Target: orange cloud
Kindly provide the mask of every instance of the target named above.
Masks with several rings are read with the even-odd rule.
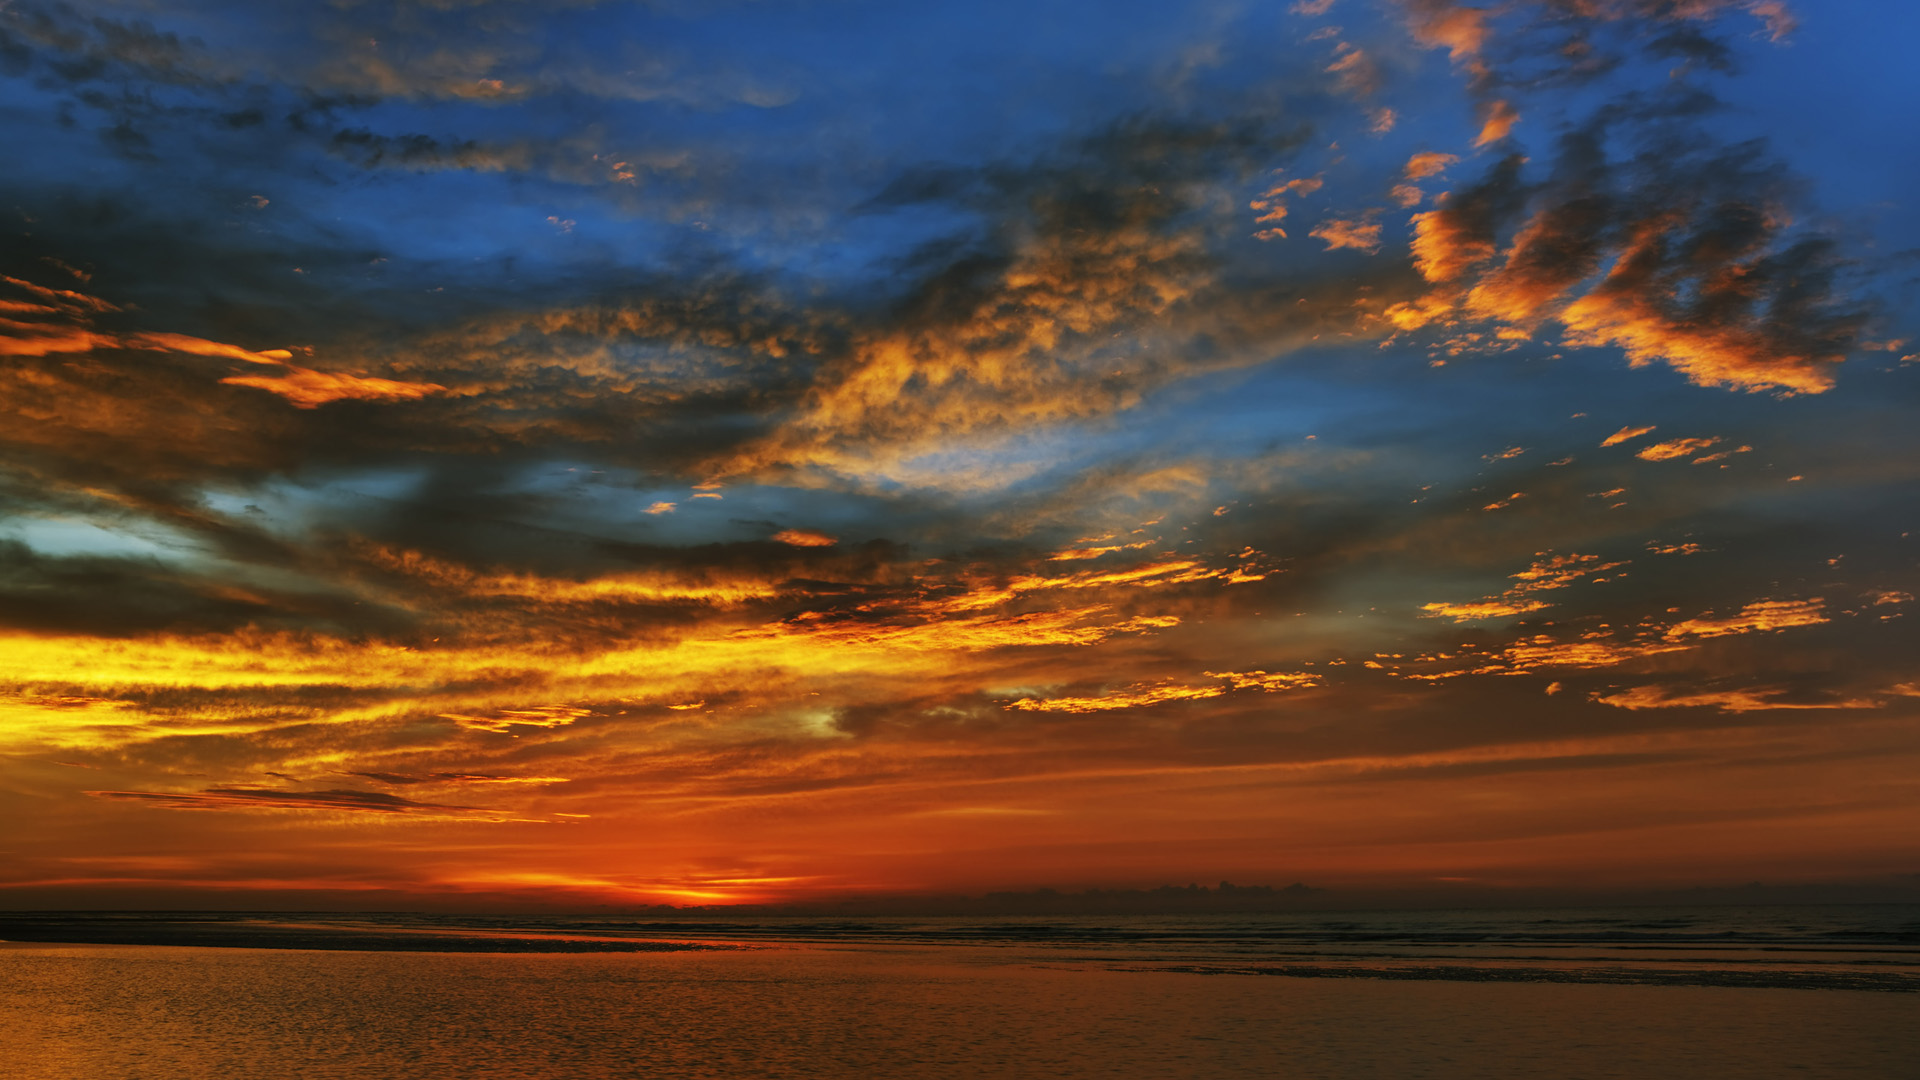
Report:
[[[1407,678],[1429,681],[1453,679],[1469,675],[1512,675],[1529,673],[1539,668],[1587,668],[1610,667],[1658,655],[1689,651],[1702,640],[1828,624],[1821,598],[1802,601],[1759,601],[1746,605],[1739,615],[1721,619],[1702,617],[1662,627],[1657,624],[1643,625],[1630,640],[1620,640],[1611,629],[1602,628],[1585,634],[1578,640],[1564,641],[1544,632],[1492,651],[1479,651],[1468,645],[1458,654],[1419,655],[1406,663],[1371,661],[1365,666],[1381,668]],[[1475,604],[1456,605],[1428,604],[1423,609],[1430,616],[1452,616],[1459,622],[1524,614],[1528,604],[1539,603],[1511,593]]]
[[[130,791],[87,791],[88,795],[109,800],[135,802],[167,809],[198,810],[290,810],[356,814],[463,817],[499,813],[486,809],[417,802],[384,793],[337,790],[306,792],[253,788],[211,788],[197,793],[177,793]]]
[[[1370,221],[1333,219],[1324,222],[1311,231],[1309,235],[1324,240],[1329,251],[1345,248],[1357,250],[1367,254],[1376,253],[1380,246],[1381,225]]]
[[[1559,555],[1541,551],[1532,565],[1510,576],[1517,583],[1498,596],[1464,604],[1430,603],[1421,606],[1425,617],[1441,617],[1463,622],[1512,617],[1540,611],[1552,605],[1531,597],[1534,593],[1566,588],[1582,580],[1629,565],[1625,562],[1600,563],[1598,556],[1573,553]]]
[[[800,529],[785,529],[773,535],[772,539],[777,542],[798,547],[829,547],[838,543],[837,538],[820,532]]]
[[[31,356],[113,349],[171,352],[235,360],[286,369],[283,377],[237,376],[221,379],[221,383],[266,389],[287,399],[298,408],[311,409],[328,402],[345,399],[376,400],[409,400],[447,391],[443,385],[317,371],[288,364],[293,352],[286,349],[255,350],[184,334],[165,332],[103,333],[80,326],[65,326],[0,319],[0,328],[8,332],[0,338],[0,355]],[[4,278],[9,283],[64,304],[66,312],[84,323],[89,313],[121,310],[108,302],[66,290],[45,289],[17,279]]]
[[[95,349],[119,347],[117,337],[77,328],[45,326],[41,324],[30,324],[0,319],[0,327],[10,331],[6,336],[0,336],[0,355],[27,357],[43,356],[56,353],[87,352]]]
[[[1447,0],[1407,0],[1410,28],[1416,41],[1430,48],[1445,48],[1454,63],[1469,63],[1477,60],[1492,36],[1487,9],[1459,6]]]
[[[1494,257],[1496,249],[1493,239],[1475,222],[1446,208],[1415,214],[1412,220],[1415,231],[1412,247],[1416,267],[1429,282],[1442,283],[1457,280],[1474,267]]]
[[[1258,690],[1269,693],[1320,686],[1321,681],[1319,677],[1310,673],[1270,673],[1263,670],[1245,672],[1204,672],[1209,677],[1227,680],[1234,690]]]
[[[1404,168],[1404,174],[1408,179],[1417,180],[1442,174],[1449,166],[1457,163],[1459,159],[1456,155],[1437,152],[1417,152],[1409,158]]]
[[[1310,673],[1273,673],[1258,670],[1246,672],[1204,672],[1208,677],[1227,681],[1227,686],[1199,686],[1171,683],[1137,685],[1097,696],[1070,696],[1047,698],[1024,697],[1009,703],[1006,708],[1028,711],[1084,713],[1146,707],[1175,700],[1202,700],[1220,697],[1231,691],[1254,690],[1271,693],[1310,688],[1320,685],[1319,677]]]
[[[1047,556],[1048,561],[1081,561],[1116,552],[1141,549],[1153,546],[1157,541],[1149,541],[1065,549]]]
[[[1771,40],[1775,42],[1781,41],[1799,27],[1797,21],[1783,0],[1748,0],[1747,10],[1764,21]]]
[[[1257,224],[1266,224],[1271,226],[1255,234],[1257,238],[1265,240],[1286,238],[1286,231],[1278,226],[1289,216],[1290,207],[1282,200],[1289,195],[1302,196],[1309,195],[1321,189],[1324,183],[1322,179],[1316,178],[1297,178],[1273,186],[1249,203],[1250,208],[1261,213],[1255,220]]]
[[[1227,692],[1227,688],[1220,686],[1189,686],[1173,684],[1154,686],[1136,686],[1099,696],[1077,696],[1050,698],[1021,698],[1008,704],[1006,708],[1027,711],[1083,713],[1147,707],[1174,700],[1199,700],[1219,697]]]
[[[1499,618],[1507,618],[1539,611],[1552,605],[1536,600],[1515,600],[1489,599],[1461,604],[1438,602],[1424,604],[1421,609],[1426,617],[1449,618],[1459,623]]]
[[[1652,709],[1710,707],[1732,713],[1777,710],[1816,710],[1876,708],[1879,703],[1868,698],[1810,702],[1781,700],[1786,691],[1765,689],[1679,693],[1658,686],[1641,686],[1608,695],[1595,695],[1594,700],[1602,704],[1634,711]]]
[[[775,582],[749,574],[721,576],[650,571],[608,574],[579,580],[500,571],[483,572],[406,549],[361,544],[350,547],[354,555],[373,567],[401,574],[444,592],[477,597],[515,597],[552,604],[640,601],[732,606],[782,595]]]
[[[1826,624],[1830,621],[1824,613],[1824,601],[1820,598],[1796,601],[1758,601],[1745,606],[1739,615],[1721,619],[1703,618],[1687,620],[1666,629],[1664,636],[1670,640],[1689,638],[1713,638],[1741,634],[1782,630],[1788,628]]]
[[[448,391],[446,387],[435,383],[413,382],[358,376],[335,372],[323,372],[287,364],[287,374],[281,377],[237,376],[220,379],[223,384],[253,387],[279,395],[300,409],[313,409],[331,402],[344,400],[395,401],[415,400]]]
[[[1640,427],[1626,426],[1604,439],[1600,445],[1602,448],[1614,446],[1650,433],[1656,429],[1654,424]]]
[[[45,300],[57,308],[72,312],[108,313],[122,311],[120,307],[102,299],[74,291],[47,288],[21,279],[0,275],[0,281]]]
[[[1506,138],[1521,118],[1517,109],[1509,102],[1503,99],[1494,99],[1482,104],[1476,111],[1481,128],[1474,140],[1474,146],[1481,147]]]
[[[444,719],[451,719],[464,728],[504,733],[517,726],[540,728],[564,727],[592,714],[590,709],[561,705],[552,705],[526,709],[503,710],[493,716],[479,717],[461,714],[442,714]]]
[[[1726,460],[1738,454],[1750,453],[1754,449],[1750,446],[1744,445],[1697,458],[1691,464],[1698,465],[1713,463]]]
[[[1342,42],[1339,47],[1342,53],[1325,71],[1337,75],[1339,88],[1350,94],[1363,97],[1377,92],[1381,85],[1381,77],[1377,67],[1364,51]]]
[[[1838,354],[1823,356],[1790,355],[1755,363],[1770,351],[1758,335],[1741,331],[1701,331],[1670,323],[1629,297],[1584,297],[1565,312],[1569,343],[1588,346],[1614,344],[1625,350],[1633,366],[1644,366],[1658,359],[1668,362],[1699,386],[1724,386],[1748,391],[1777,390],[1787,394],[1819,394],[1831,388],[1834,380],[1825,367],[1844,358]]]
[[[1445,320],[1453,309],[1452,303],[1443,296],[1435,294],[1390,306],[1383,314],[1389,323],[1400,331],[1412,331],[1433,323]]]
[[[1628,565],[1626,561],[1601,563],[1598,556],[1573,553],[1557,555],[1542,551],[1537,561],[1525,569],[1510,576],[1520,583],[1510,591],[1522,593],[1563,588],[1571,585],[1584,578]]]
[[[1688,456],[1718,444],[1722,441],[1719,437],[1696,437],[1663,442],[1650,445],[1637,452],[1635,456],[1646,461],[1665,461]]]
[[[953,450],[956,438],[1104,413],[1133,398],[1133,391],[1107,391],[1082,368],[1085,358],[1121,326],[1139,325],[1188,298],[1204,277],[1198,260],[1203,238],[1190,232],[1168,233],[1144,221],[1105,231],[1046,228],[1032,240],[974,305],[937,322],[859,335],[842,360],[822,367],[819,382],[780,429],[717,464],[716,471],[733,476],[770,468],[822,467],[836,471],[884,475],[926,450]]]
[[[254,351],[232,345],[175,333],[139,333],[123,336],[120,343],[121,347],[170,351],[206,356],[237,359],[256,364],[280,366],[293,355],[289,350],[281,349]]]
[[[35,315],[52,314],[60,314],[59,309],[49,306],[35,303],[9,300],[0,300],[0,311],[8,311],[21,314]],[[27,324],[13,323],[8,324],[15,326],[22,326]]]

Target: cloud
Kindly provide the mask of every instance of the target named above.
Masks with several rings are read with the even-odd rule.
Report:
[[[1774,600],[1758,601],[1745,605],[1738,615],[1718,619],[1706,617],[1682,621],[1665,630],[1664,637],[1670,640],[1690,638],[1711,638],[1825,624],[1829,622],[1821,597],[1804,600]]]
[[[550,705],[530,708],[502,710],[492,716],[476,716],[453,713],[442,714],[442,718],[452,720],[463,728],[507,734],[515,727],[540,728],[554,728],[567,726],[593,714],[591,709],[565,705]]]
[[[1514,617],[1543,610],[1552,606],[1541,600],[1517,600],[1489,599],[1460,604],[1433,602],[1422,605],[1422,613],[1429,617],[1449,618],[1456,622],[1465,622]]]
[[[1226,679],[1235,690],[1255,689],[1271,692],[1308,688],[1321,685],[1321,678],[1310,673],[1296,672],[1269,673],[1263,670],[1245,672],[1206,672],[1208,677]]]
[[[1788,699],[1788,691],[1777,689],[1749,689],[1687,693],[1660,686],[1639,686],[1628,690],[1594,697],[1601,704],[1634,711],[1652,709],[1713,707],[1723,712],[1738,713],[1778,710],[1819,710],[1877,708],[1879,703],[1868,699],[1808,701]]]
[[[134,802],[166,809],[201,810],[295,810],[358,814],[457,817],[498,812],[479,808],[417,802],[389,794],[348,790],[331,790],[307,792],[252,788],[210,788],[197,793],[174,793],[135,791],[90,791],[85,794],[108,800]]]
[[[1741,12],[1759,19],[1773,42],[1784,40],[1798,25],[1782,0],[1588,0],[1530,0],[1497,8],[1468,5],[1457,0],[1399,0],[1415,42],[1433,49],[1447,49],[1451,61],[1468,72],[1478,87],[1522,79],[1515,69],[1526,60],[1558,61],[1561,77],[1590,77],[1613,67],[1593,55],[1595,30],[1613,24],[1623,24],[1639,32],[1628,36],[1657,55],[1667,51],[1719,60],[1724,50],[1709,33],[1725,15]],[[1549,43],[1543,47],[1535,42],[1544,37]]]
[[[1522,117],[1514,105],[1505,99],[1492,99],[1482,104],[1476,111],[1476,117],[1480,125],[1480,129],[1473,142],[1474,147],[1483,147],[1506,138]]]
[[[1689,456],[1716,445],[1723,441],[1718,437],[1695,437],[1662,442],[1649,445],[1636,452],[1635,457],[1649,461],[1663,461]]]
[[[1416,41],[1430,48],[1445,48],[1454,63],[1477,64],[1492,35],[1488,10],[1456,4],[1448,0],[1404,0],[1410,29]]]
[[[1655,430],[1655,426],[1651,425],[1636,427],[1630,425],[1623,427],[1602,441],[1599,445],[1603,448],[1614,446],[1650,433]]]
[[[1279,225],[1290,214],[1290,207],[1284,200],[1287,195],[1305,196],[1310,195],[1324,186],[1323,180],[1319,177],[1307,178],[1297,178],[1274,185],[1249,203],[1249,208],[1260,213],[1255,222],[1269,227],[1254,234],[1256,238],[1264,240],[1285,239],[1287,234]]]
[[[1092,696],[1023,697],[1006,704],[1008,709],[1039,712],[1089,713],[1146,708],[1172,701],[1204,700],[1221,697],[1231,691],[1254,690],[1271,693],[1310,688],[1320,685],[1322,679],[1310,673],[1269,673],[1263,670],[1246,672],[1205,672],[1208,677],[1227,681],[1224,687],[1171,683],[1135,685]]]
[[[286,364],[287,374],[277,377],[251,376],[230,376],[220,380],[223,384],[253,387],[281,396],[300,409],[312,409],[331,402],[345,400],[390,401],[406,401],[446,392],[448,388],[438,384],[358,376],[336,372],[324,372]]]
[[[1338,58],[1324,70],[1337,77],[1337,84],[1342,91],[1357,97],[1366,97],[1376,93],[1382,88],[1383,80],[1378,67],[1366,52],[1343,41],[1336,50],[1339,54]]]
[[[797,547],[829,547],[838,543],[838,539],[828,534],[802,529],[786,529],[774,534],[773,539],[777,542]]]
[[[1224,686],[1159,685],[1155,686],[1135,686],[1096,696],[1066,696],[1050,698],[1024,697],[1008,703],[1007,708],[1026,711],[1084,713],[1144,708],[1177,700],[1201,700],[1218,697],[1227,692]]]
[[[1521,205],[1525,193],[1520,180],[1523,158],[1511,155],[1497,164],[1478,185],[1449,195],[1441,207],[1412,217],[1415,232],[1412,249],[1416,267],[1429,282],[1448,283],[1460,279],[1471,269],[1495,257],[1499,226]]]
[[[1858,339],[1866,319],[1861,304],[1834,291],[1835,259],[1831,240],[1818,235],[1793,235],[1782,177],[1754,145],[1725,149],[1668,143],[1624,166],[1607,162],[1597,129],[1564,136],[1552,180],[1535,188],[1522,184],[1519,158],[1503,159],[1480,183],[1413,217],[1415,266],[1439,288],[1422,302],[1405,302],[1386,316],[1403,330],[1451,320],[1457,310],[1531,334],[1543,322],[1558,321],[1568,346],[1620,348],[1633,367],[1665,362],[1697,385],[1792,395],[1822,393],[1833,386],[1833,371]]]
[[[1317,39],[1276,65],[1252,9],[1218,35],[1178,95],[1111,64],[1090,75],[1108,119],[1048,95],[1055,69],[987,87],[983,116],[1020,97],[1019,123],[900,128],[882,97],[945,101],[944,40],[868,73],[769,47],[765,91],[798,88],[778,109],[709,59],[767,40],[731,23],[720,54],[642,7],[356,6],[265,14],[276,35],[191,36],[231,20],[183,10],[150,40],[60,14],[16,86],[46,117],[21,121],[50,149],[0,202],[22,215],[1,324],[0,740],[41,820],[125,824],[123,804],[310,812],[283,847],[298,860],[347,835],[321,815],[565,819],[578,840],[450,854],[427,834],[363,854],[399,881],[564,881],[613,835],[665,879],[724,900],[776,879],[905,889],[914,862],[884,841],[885,822],[939,821],[942,874],[1027,874],[1008,845],[1065,853],[1034,873],[1125,874],[1047,824],[1102,819],[1135,859],[1254,821],[1296,821],[1348,851],[1414,850],[1397,818],[1339,813],[1356,799],[1473,833],[1485,801],[1579,806],[1537,826],[1577,834],[1602,802],[1668,812],[1644,793],[1692,799],[1727,708],[1859,698],[1764,689],[1824,664],[1848,687],[1910,683],[1870,596],[1914,589],[1866,550],[1823,576],[1863,617],[1772,595],[1817,538],[1828,557],[1904,444],[1855,420],[1856,394],[1775,406],[1768,456],[1833,481],[1817,521],[1760,468],[1662,470],[1574,449],[1614,426],[1544,419],[1632,399],[1676,434],[1730,427],[1680,383],[1810,394],[1857,338],[1850,268],[1784,167],[1757,148],[1726,147],[1680,65],[1709,66],[1724,35],[1760,27],[1735,6],[1602,3],[1408,4],[1426,71],[1377,26]],[[338,771],[423,800],[222,784],[199,777],[338,777]],[[1003,835],[968,813],[983,782],[1006,787],[1028,833]],[[1470,166],[1468,108],[1528,116]],[[1625,49],[1677,89],[1589,85]],[[243,823],[164,818],[168,840],[190,848]],[[1294,858],[1262,840],[1202,849],[1192,860]],[[552,46],[632,18],[572,69]],[[1773,779],[1859,735],[1777,757]],[[427,802],[484,785],[495,811]],[[1733,436],[1666,459],[1720,464]],[[1513,741],[1544,723],[1570,735],[1553,749]],[[580,122],[567,140],[536,137],[557,109]],[[1467,83],[1465,100],[1431,92],[1447,64]],[[1326,243],[1269,243],[1293,220]],[[1140,820],[1099,817],[1119,789]],[[1426,804],[1388,786],[1418,769]],[[84,776],[118,793],[71,799]],[[1400,148],[1373,142],[1391,111]]]
[[[1108,415],[1137,401],[1144,389],[1176,375],[1152,360],[1179,352],[1145,353],[1128,343],[1130,332],[1158,336],[1179,325],[1179,311],[1199,297],[1214,273],[1203,235],[1190,219],[1199,190],[1192,181],[1252,172],[1252,161],[1284,153],[1298,138],[1244,125],[1193,125],[1146,122],[1122,125],[1056,160],[1024,170],[934,171],[900,178],[872,204],[874,210],[934,205],[976,208],[988,213],[991,229],[959,259],[925,281],[892,325],[856,330],[844,350],[818,366],[802,400],[776,431],[714,465],[715,475],[761,475],[768,470],[824,468],[845,473],[887,471],[907,459],[995,433]],[[1312,190],[1296,181],[1275,190]]]
[[[1448,167],[1458,163],[1459,158],[1452,154],[1437,152],[1424,151],[1413,154],[1408,160],[1404,168],[1404,175],[1411,180],[1423,179],[1443,174]]]
[[[106,301],[65,290],[51,290],[9,277],[4,279],[8,284],[61,301],[59,309],[49,313],[66,316],[68,323],[26,323],[0,318],[0,355],[30,357],[109,350],[158,351],[226,359],[282,368],[287,372],[280,377],[232,376],[221,379],[221,383],[259,388],[281,396],[303,410],[330,402],[345,399],[382,401],[411,400],[446,391],[446,387],[432,383],[404,381],[313,370],[288,363],[294,353],[286,349],[254,350],[223,342],[172,332],[101,332],[90,328],[93,315],[123,310]]]
[[[347,774],[395,785],[436,784],[550,784],[567,782],[567,778],[544,776],[513,776],[490,774],[439,772],[420,775],[385,772],[360,771]]]
[[[1822,601],[1759,601],[1746,605],[1738,616],[1721,619],[1701,617],[1664,626],[1647,619],[1625,638],[1607,627],[1590,632],[1577,640],[1563,640],[1549,633],[1538,633],[1493,650],[1469,647],[1460,653],[1439,652],[1368,663],[1402,677],[1426,681],[1445,681],[1473,675],[1514,675],[1559,668],[1586,669],[1615,667],[1654,657],[1694,650],[1705,640],[1829,624]],[[1523,595],[1519,600],[1487,600],[1478,605],[1429,604],[1423,609],[1431,616],[1452,617],[1458,622],[1510,617],[1523,613],[1530,603]]]
[[[1311,230],[1310,235],[1326,242],[1326,250],[1351,249],[1372,255],[1378,251],[1381,243],[1381,225],[1376,222],[1360,219],[1355,220],[1329,219]]]

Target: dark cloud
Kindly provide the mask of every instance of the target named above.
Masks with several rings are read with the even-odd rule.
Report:
[[[417,802],[389,794],[348,790],[331,790],[306,792],[248,788],[210,788],[197,793],[173,793],[130,791],[91,791],[86,794],[103,799],[134,802],[170,809],[211,810],[284,809],[391,815],[408,814],[458,815],[494,813],[484,809]]]

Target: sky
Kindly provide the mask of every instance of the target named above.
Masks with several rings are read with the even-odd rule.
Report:
[[[342,908],[729,904],[1226,881],[1348,890],[1604,890],[1915,882],[1920,848],[1920,219],[1915,6],[1893,0],[1301,0],[1292,3],[364,0],[4,0],[0,8],[0,866],[0,906]]]

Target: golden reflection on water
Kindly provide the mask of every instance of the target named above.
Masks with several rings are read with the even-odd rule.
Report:
[[[1910,1076],[1920,1044],[1911,995],[1838,991],[1305,979],[1119,971],[1025,954],[900,946],[762,949],[719,953],[543,955],[413,954],[165,947],[0,945],[0,1044],[8,1047],[8,1080],[183,1080],[296,1077],[302,1080],[516,1080],[690,1077],[1634,1077]]]

